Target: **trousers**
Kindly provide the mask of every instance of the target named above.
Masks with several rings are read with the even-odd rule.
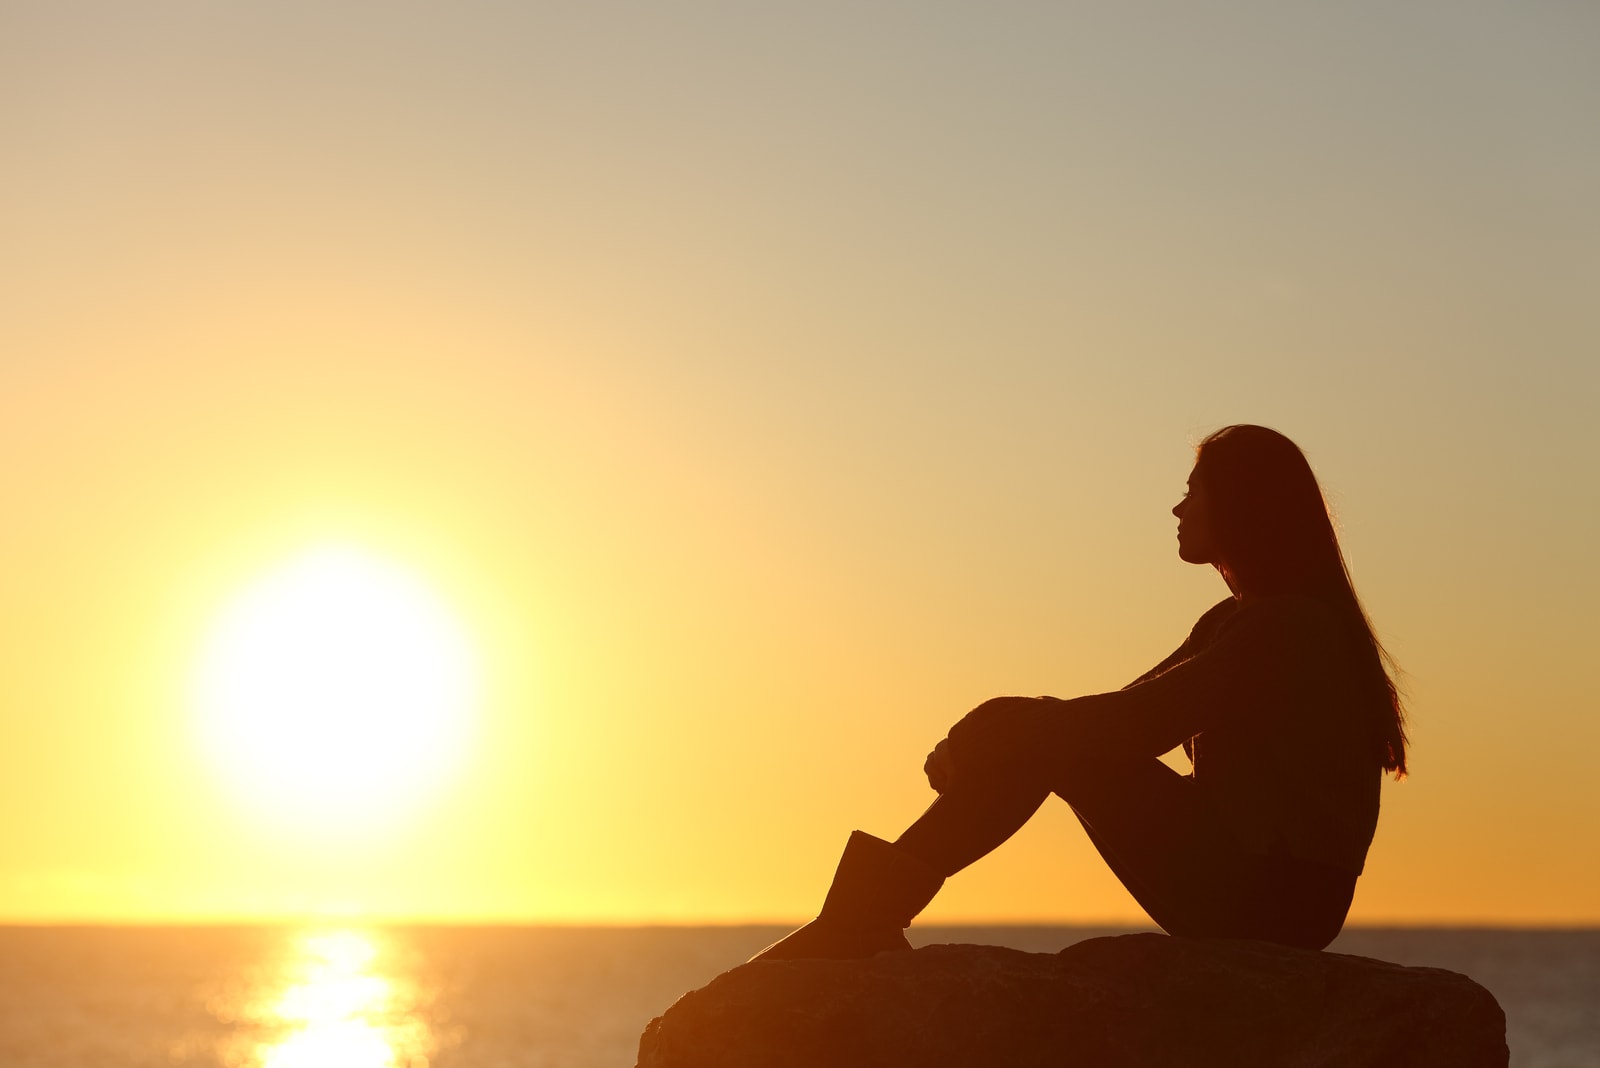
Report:
[[[948,877],[987,854],[1020,829],[1053,793],[1071,807],[1102,858],[1152,920],[1171,935],[1194,937],[1257,939],[1312,949],[1323,949],[1341,930],[1353,896],[1356,874],[1292,856],[1280,848],[1267,853],[1251,853],[1234,843],[1225,824],[1197,790],[1195,781],[1154,758],[1099,760],[1067,755],[1038,771],[1038,760],[1028,760],[1026,770],[997,762],[960,776],[894,843]]]

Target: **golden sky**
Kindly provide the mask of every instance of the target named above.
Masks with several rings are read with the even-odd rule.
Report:
[[[0,487],[0,921],[264,918],[339,913],[385,918],[622,921],[788,919],[812,913],[851,828],[893,836],[929,801],[921,756],[965,710],[994,693],[1073,694],[1117,688],[1168,653],[1224,587],[1176,558],[1171,515],[1198,437],[1229,421],[1266,422],[1303,445],[1335,505],[1359,593],[1407,675],[1415,745],[1411,780],[1385,786],[1383,818],[1351,916],[1357,922],[1600,923],[1597,640],[1600,424],[1600,15],[1587,6],[1440,2],[1409,5],[794,4],[7,3],[0,7]],[[351,547],[423,586],[471,647],[477,688],[452,720],[452,762],[356,831],[333,819],[271,819],[204,742],[193,693],[220,619],[256,583],[327,545]],[[1128,920],[1139,914],[1057,802],[1002,851],[950,882],[928,919]]]

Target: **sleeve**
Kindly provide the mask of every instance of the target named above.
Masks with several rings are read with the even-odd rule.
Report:
[[[1215,639],[1195,654],[1158,673],[1151,674],[1118,691],[1062,702],[1064,715],[1053,717],[1062,744],[1087,747],[1109,756],[1157,757],[1209,728],[1236,721],[1271,703],[1273,697],[1289,688],[1307,670],[1306,658],[1322,637],[1310,624],[1314,618],[1303,604],[1291,599],[1276,599],[1239,607],[1221,626]]]

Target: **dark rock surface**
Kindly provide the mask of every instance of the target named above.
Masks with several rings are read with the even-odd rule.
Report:
[[[684,997],[645,1028],[637,1068],[943,1068],[1104,1066],[1295,1066],[1395,1065],[1470,1068],[1508,1065],[1504,1014],[1490,993],[1459,973],[1246,941],[1205,941],[1136,934],[1086,940],[1053,955],[988,946],[938,945],[856,961],[771,961],[739,966]]]

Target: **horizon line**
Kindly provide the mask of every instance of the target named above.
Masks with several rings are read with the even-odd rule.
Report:
[[[76,918],[33,919],[0,917],[0,930],[50,928],[196,928],[301,927],[426,928],[635,929],[793,928],[807,920],[737,919],[620,919],[377,917],[338,915],[309,915],[305,916],[96,919]],[[1397,930],[1571,932],[1600,931],[1600,919],[1579,920],[1451,919],[1419,920],[1388,918],[1347,922],[1340,933],[1355,930]],[[1053,928],[1160,932],[1160,928],[1147,920],[1111,919],[1072,920],[1007,918],[998,920],[956,919],[914,924],[909,930],[993,928]]]

